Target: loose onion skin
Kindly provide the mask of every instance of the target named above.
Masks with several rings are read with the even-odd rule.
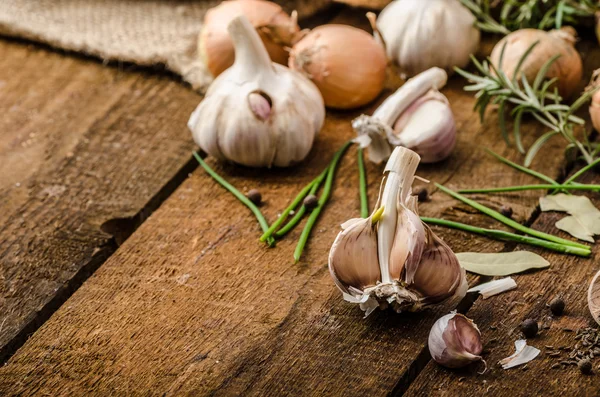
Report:
[[[224,0],[220,5],[209,10],[205,15],[203,27],[199,35],[198,48],[200,56],[204,61],[212,75],[216,77],[233,64],[235,57],[234,47],[227,30],[229,24],[237,15],[245,15],[258,32],[267,50],[272,61],[286,65],[288,58],[288,53],[284,48],[292,45],[295,37],[299,31],[295,15],[291,16],[285,13],[281,7],[273,2],[261,0]]]
[[[575,39],[575,30],[566,26],[565,28],[548,32],[535,29],[522,29],[511,33],[497,43],[492,51],[491,60],[494,66],[499,67],[511,80],[520,59],[531,45],[537,41],[539,42],[523,63],[521,69],[529,83],[533,82],[538,72],[547,60],[556,55],[561,55],[549,69],[546,75],[547,79],[558,78],[556,85],[560,95],[564,98],[568,98],[578,91],[582,77],[582,59],[574,47]],[[499,65],[500,56],[505,42],[506,46],[503,57],[502,65]]]
[[[290,53],[289,67],[305,74],[316,84],[323,96],[326,106],[341,109],[350,109],[362,106],[370,102],[378,96],[383,89],[386,76],[386,68],[387,62],[384,49],[371,35],[362,30],[346,25],[329,24],[317,27],[295,44]]]

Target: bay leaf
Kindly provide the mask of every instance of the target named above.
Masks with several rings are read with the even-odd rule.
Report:
[[[492,276],[504,276],[522,272],[526,270],[538,268],[545,268],[550,266],[550,263],[542,257],[532,252],[526,251],[515,251],[511,252],[489,253],[469,252],[456,254],[460,264],[467,271],[481,275]]]
[[[593,235],[600,235],[600,212],[594,205],[589,198],[582,196],[562,194],[551,195],[540,198],[540,206],[542,211],[553,211],[566,212],[572,215],[559,220],[555,225],[556,227],[583,241],[594,242]]]

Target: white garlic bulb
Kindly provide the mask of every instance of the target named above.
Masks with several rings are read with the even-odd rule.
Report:
[[[475,24],[476,20],[472,13],[457,0],[393,0],[379,15],[376,25],[379,34],[386,47],[387,55],[399,68],[402,73],[408,76],[413,76],[429,68],[436,66],[442,68],[452,74],[454,66],[463,67],[468,64],[470,55],[477,50],[480,39],[480,33]]]
[[[352,125],[357,134],[355,141],[363,147],[369,147],[368,155],[370,160],[376,163],[380,163],[388,158],[394,146],[405,146],[417,152],[421,157],[421,162],[428,163],[440,161],[446,158],[451,154],[456,142],[456,124],[450,107],[447,98],[436,90],[446,85],[447,77],[446,71],[435,67],[425,71],[410,79],[393,94],[385,100],[379,108],[370,116],[362,115],[353,121]]]
[[[402,147],[396,147],[386,165],[383,191],[378,204],[379,209],[366,219],[351,219],[342,225],[343,231],[339,233],[331,248],[329,256],[329,269],[335,283],[342,292],[345,300],[358,304],[368,315],[378,307],[384,308],[389,306],[398,312],[420,310],[427,306],[444,302],[454,304],[465,295],[467,288],[466,274],[452,250],[425,225],[418,216],[416,197],[411,196],[411,187],[419,161],[419,154]]]
[[[191,115],[188,126],[201,149],[220,160],[226,160],[252,167],[290,166],[304,159],[311,149],[314,139],[324,122],[325,112],[322,96],[316,86],[304,76],[272,62],[257,32],[244,16],[238,16],[229,24],[228,29],[235,48],[235,63],[215,79],[203,100]]]
[[[480,361],[485,362],[480,355],[483,349],[481,338],[481,333],[475,323],[464,315],[456,313],[455,311],[438,319],[431,329],[428,340],[428,345],[431,356],[439,364],[449,368],[458,368],[463,367],[473,362]]]

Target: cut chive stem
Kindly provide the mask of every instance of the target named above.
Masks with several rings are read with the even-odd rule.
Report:
[[[361,207],[361,217],[366,219],[369,215],[368,202],[367,188],[366,173],[363,156],[363,149],[359,147],[358,152],[357,150],[358,156],[359,182],[360,197]]]
[[[600,164],[600,158],[599,158],[582,168],[565,181],[564,184],[568,184],[573,182],[580,176],[584,173],[591,169],[599,164]]]
[[[263,231],[267,231],[269,227],[268,223],[258,207],[253,203],[243,194],[219,175],[203,161],[201,157],[194,151],[193,155],[199,163],[202,168],[214,179],[232,194],[252,211],[256,217]],[[274,245],[275,240],[271,237],[266,240],[269,246]]]
[[[548,184],[541,184],[537,185],[530,185],[512,186],[493,188],[469,189],[464,189],[457,191],[462,194],[485,193],[512,192],[513,191],[540,190],[548,190],[552,189],[567,190],[589,190],[596,191],[600,190],[600,185],[575,184],[573,185],[569,184],[569,185],[564,184],[560,185]]]
[[[279,230],[274,233],[275,237],[280,238],[284,236],[289,232],[300,222],[307,210],[306,206],[302,205],[295,214],[293,218],[284,226]],[[308,194],[314,195],[316,194],[323,180],[327,175],[330,168],[330,164],[319,176],[314,182]]]
[[[336,171],[339,161],[348,148],[352,143],[352,141],[347,141],[338,151],[334,156],[329,167],[323,191],[319,199],[317,207],[313,209],[302,232],[294,252],[294,258],[297,263],[301,256],[311,231],[322,209],[327,202],[330,196],[332,188],[334,175]]]
[[[547,182],[553,185],[561,185],[551,178],[543,174],[513,162],[510,160],[494,152],[489,149],[485,149],[487,153],[493,156],[500,161],[522,172]]]
[[[283,212],[279,217],[261,237],[259,241],[264,242],[276,232],[279,228],[285,221],[289,215],[304,199],[311,191],[311,194],[314,186],[317,185],[317,189],[326,175],[328,168],[326,168],[321,174],[314,179],[307,185],[303,188],[293,201]]]
[[[529,245],[536,246],[563,253],[586,257],[591,255],[591,250],[577,247],[568,246],[533,237],[520,235],[500,230],[483,228],[437,218],[420,217],[426,224],[443,226],[485,236],[491,238],[504,241],[513,241]]]
[[[568,246],[577,247],[590,250],[588,246],[545,233],[525,226],[505,216],[494,210],[468,198],[437,183],[434,184],[442,191],[456,199],[461,201],[466,204],[467,204],[485,214],[513,228],[529,235]]]

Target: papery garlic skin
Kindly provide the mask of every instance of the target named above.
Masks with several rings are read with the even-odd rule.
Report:
[[[438,319],[431,329],[428,340],[428,345],[432,358],[439,364],[449,368],[458,368],[463,367],[475,361],[483,361],[481,354],[483,348],[481,340],[481,333],[473,321],[469,319],[464,315],[453,312]]]
[[[591,102],[589,108],[590,117],[594,128],[596,131],[600,131],[600,69],[596,69],[593,73],[591,82],[588,89],[596,89],[596,92],[592,95]]]
[[[417,152],[421,157],[421,161],[428,163],[440,161],[448,157],[454,148],[456,141],[456,126],[453,114],[446,97],[437,91],[445,85],[448,77],[446,72],[442,69],[433,67],[410,79],[394,93],[386,99],[378,109],[370,116],[362,115],[354,120],[352,125],[357,135],[354,141],[358,143],[363,147],[369,147],[368,156],[372,162],[379,163],[389,158],[394,146],[405,146]]]
[[[402,73],[410,77],[434,66],[444,69],[449,73],[453,73],[453,66],[464,67],[469,63],[470,55],[475,53],[478,47],[480,39],[480,33],[475,24],[476,20],[472,13],[457,0],[395,0],[385,7],[377,20],[377,29],[385,44],[388,57],[397,65]]]
[[[208,10],[204,18],[203,26],[198,39],[198,53],[213,76],[218,76],[234,63],[235,56],[233,43],[227,31],[227,26],[236,16],[244,15],[258,31],[265,46],[272,60],[277,63],[285,65],[288,59],[288,53],[284,47],[292,45],[299,32],[295,14],[287,15],[279,5],[270,1],[256,0],[228,0],[221,3],[217,6]]]
[[[280,65],[272,63],[256,31],[243,15],[233,19],[228,28],[236,49],[236,59],[234,65],[221,74],[211,85],[203,100],[191,115],[188,126],[201,149],[218,159],[253,167],[287,167],[304,159],[311,149],[315,136],[323,125],[325,113],[323,100],[317,88],[305,77]]]
[[[354,219],[344,224],[330,251],[329,260],[330,271],[345,300],[359,304],[366,316],[377,308],[391,307],[395,311],[417,311],[433,304],[454,304],[466,294],[467,287],[466,274],[452,250],[436,236],[418,217],[416,198],[410,195],[415,172],[420,159],[417,153],[402,147],[396,147],[386,165],[384,187],[377,206],[378,210],[367,220]]]
[[[559,30],[546,31],[535,29],[522,29],[512,32],[497,43],[492,51],[490,58],[493,65],[504,72],[509,79],[516,77],[518,81],[523,74],[531,85],[542,66],[552,57],[559,56],[552,64],[545,75],[547,79],[558,78],[556,85],[560,95],[564,98],[569,98],[578,91],[583,71],[583,66],[581,58],[574,46],[576,41],[576,31],[571,27],[564,27]],[[520,60],[534,42],[538,43],[520,66],[518,76],[513,76]],[[504,48],[501,65],[500,58]]]

